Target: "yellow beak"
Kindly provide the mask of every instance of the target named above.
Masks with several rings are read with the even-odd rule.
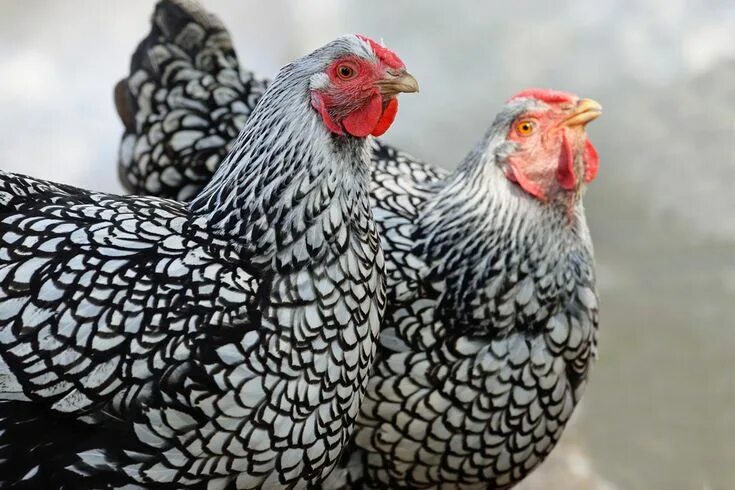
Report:
[[[599,117],[602,113],[602,106],[597,102],[591,99],[580,99],[571,116],[564,121],[566,126],[583,126]]]
[[[400,71],[388,71],[385,78],[384,78],[376,83],[381,93],[384,97],[389,98],[401,93],[414,93],[419,91],[419,86],[417,80],[409,73],[405,69]]]

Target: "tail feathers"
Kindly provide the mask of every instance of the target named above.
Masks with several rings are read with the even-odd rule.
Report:
[[[207,30],[218,31],[226,31],[223,23],[214,15],[206,11],[201,4],[192,0],[162,0],[157,6],[154,13],[154,22],[161,30],[167,38],[174,39],[187,28],[189,24],[194,23]],[[185,47],[184,42],[180,46]]]
[[[211,51],[229,55],[236,61],[231,39],[223,24],[216,16],[205,11],[201,5],[192,0],[162,0],[156,6],[151,22],[151,32],[139,44],[131,59],[130,69],[131,77],[123,79],[116,85],[114,95],[116,107],[119,115],[128,131],[135,131],[135,116],[138,111],[136,96],[143,78],[138,72],[144,72],[151,78],[164,78],[166,63],[178,54],[192,60],[201,54],[207,42]]]
[[[149,76],[161,78],[166,76],[166,64],[171,58],[186,59],[194,66],[203,71],[213,71],[217,69],[216,63],[223,61],[217,57],[231,57],[224,65],[231,68],[237,64],[232,41],[229,34],[223,24],[215,15],[205,11],[201,5],[192,0],[162,0],[156,6],[151,22],[151,30],[147,37],[140,43],[131,59],[130,73],[134,74],[140,70],[147,72]]]
[[[208,181],[231,147],[234,140],[265,89],[267,83],[257,79],[249,72],[240,69],[231,38],[221,21],[192,0],[162,0],[156,6],[149,34],[141,41],[131,59],[130,75],[117,84],[114,95],[117,111],[125,127],[119,155],[119,178],[130,192],[187,200],[195,196]]]

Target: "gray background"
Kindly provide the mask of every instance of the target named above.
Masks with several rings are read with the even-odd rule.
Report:
[[[585,198],[597,253],[602,311],[600,354],[583,406],[578,431],[596,469],[619,489],[735,489],[735,110],[735,3],[731,0],[568,1],[465,2],[317,1],[312,2],[211,0],[205,3],[231,28],[242,64],[264,75],[273,75],[279,66],[344,32],[360,32],[380,39],[398,52],[421,83],[421,95],[402,98],[400,114],[387,140],[437,165],[453,167],[483,133],[503,101],[520,89],[533,86],[554,87],[597,99],[606,112],[589,130],[601,156],[600,174]],[[127,72],[128,59],[138,41],[146,34],[154,2],[0,0],[0,168],[95,189],[119,192],[114,166],[121,127],[112,104],[112,85]]]

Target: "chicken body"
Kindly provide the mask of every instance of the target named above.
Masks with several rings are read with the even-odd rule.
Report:
[[[326,478],[348,441],[366,388],[385,300],[382,256],[366,188],[368,153],[366,138],[334,133],[323,120],[333,115],[313,109],[313,99],[336,89],[325,73],[326,68],[362,60],[365,70],[382,77],[385,67],[369,42],[356,36],[346,36],[283,68],[246,124],[230,154],[198,198],[189,204],[152,197],[118,197],[0,172],[0,400],[0,485],[16,488],[308,488]]]
[[[584,389],[595,352],[598,310],[592,246],[581,201],[575,194],[571,205],[541,201],[523,190],[505,162],[516,144],[505,139],[516,117],[542,103],[530,94],[504,110],[485,136],[453,173],[437,169],[376,140],[372,142],[370,197],[386,259],[388,305],[382,326],[376,362],[353,440],[338,469],[323,484],[324,488],[508,489],[539,465],[554,447]],[[117,86],[117,100],[126,128],[120,155],[120,176],[130,191],[190,199],[214,170],[208,165],[229,147],[228,137],[246,118],[267,83],[239,67],[228,35],[222,24],[191,1],[163,1],[154,14],[153,29],[134,55],[130,77]],[[228,83],[227,97],[216,100],[217,83]]]

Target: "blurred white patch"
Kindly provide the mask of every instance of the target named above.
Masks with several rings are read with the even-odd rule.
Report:
[[[4,170],[31,175],[50,181],[75,184],[83,181],[91,169],[95,155],[94,147],[90,143],[90,139],[85,133],[60,125],[53,130],[41,130],[37,136],[22,133],[15,138],[9,138],[0,150],[0,158]],[[109,164],[114,166],[114,160],[110,159]],[[1,128],[9,121],[2,121]],[[43,144],[37,144],[42,138]]]
[[[687,70],[695,75],[711,69],[724,59],[735,59],[735,21],[728,24],[729,25],[713,22],[709,22],[698,26],[684,36],[682,43],[682,54]]]
[[[292,34],[296,34],[294,39],[301,47],[302,52],[296,55],[300,56],[332,40],[334,31],[344,24],[345,11],[343,2],[339,0],[322,0],[317,6],[311,2],[295,2],[291,4],[291,12]],[[350,32],[342,32],[347,35]]]
[[[11,53],[9,57],[0,57],[0,103],[29,104],[35,106],[39,106],[49,102],[54,97],[58,96],[58,88],[63,81],[53,60],[45,53],[35,50],[26,50],[15,53]]]
[[[735,269],[724,270],[722,277],[722,281],[724,289],[729,293],[735,295]]]

